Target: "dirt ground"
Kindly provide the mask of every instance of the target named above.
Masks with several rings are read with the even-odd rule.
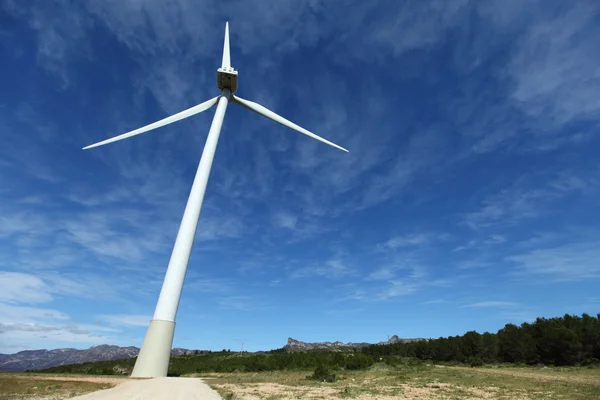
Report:
[[[260,400],[329,399],[333,400],[346,399],[368,400],[415,399],[429,400],[458,399],[473,400],[477,399],[520,400],[555,398],[569,400],[600,400],[600,369],[588,370],[571,368],[563,371],[554,369],[514,368],[480,368],[427,366],[405,370],[378,368],[368,371],[340,372],[337,381],[333,383],[317,382],[305,379],[311,372],[276,372],[225,374],[210,374],[206,380],[209,385],[218,390],[225,399],[234,400]]]
[[[469,388],[450,385],[441,383],[421,386],[416,386],[405,384],[394,386],[381,386],[367,391],[361,385],[349,385],[342,389],[330,387],[293,387],[271,383],[253,384],[241,387],[233,384],[224,384],[219,386],[222,391],[234,394],[229,396],[229,398],[239,400],[282,399],[322,399],[341,400],[351,398],[359,400],[386,400],[409,399],[446,399],[460,391],[460,399],[470,400],[481,399],[494,399],[497,388]],[[223,398],[228,398],[226,394]]]
[[[124,379],[109,377],[75,376],[58,376],[39,374],[40,375],[28,374],[18,374],[0,373],[0,400],[50,400],[65,399],[91,392],[110,388],[124,381]]]
[[[337,371],[338,379],[333,383],[318,382],[306,379],[312,371],[284,371],[253,373],[201,374],[206,383],[218,391],[224,400],[293,400],[298,399],[321,400],[337,400],[346,399],[369,400],[413,399],[430,400],[454,399],[539,400],[551,398],[569,400],[600,400],[600,368],[533,368],[491,367],[471,368],[467,367],[422,365],[408,368],[391,368],[384,366],[374,366],[370,371]],[[54,400],[71,398],[83,400],[102,399],[126,399],[134,395],[139,399],[165,398],[198,399],[219,399],[218,395],[199,379],[181,378],[159,378],[167,381],[132,379],[128,377],[73,375],[19,374],[0,374],[0,400]]]

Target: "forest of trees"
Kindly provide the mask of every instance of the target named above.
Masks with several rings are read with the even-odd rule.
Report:
[[[596,363],[600,362],[600,313],[596,318],[584,313],[581,317],[568,315],[552,319],[539,318],[533,323],[524,323],[519,326],[508,324],[495,334],[489,333],[480,334],[474,331],[458,336],[407,343],[399,343],[388,345],[374,345],[366,347],[361,351],[377,360],[389,356],[415,357],[422,360],[468,363],[472,365],[480,365],[484,363],[522,363],[531,365],[540,364],[559,366]]]

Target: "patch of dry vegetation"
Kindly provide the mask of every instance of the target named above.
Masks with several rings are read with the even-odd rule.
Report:
[[[453,366],[452,368],[456,370],[472,371],[509,376],[550,381],[575,382],[586,384],[600,384],[600,371],[596,368],[566,367],[560,367],[556,368],[548,367],[535,368],[527,367],[508,367],[501,368],[497,367],[475,368]]]
[[[52,400],[65,399],[85,394],[90,392],[110,388],[123,381],[123,379],[106,377],[80,376],[51,376],[23,374],[0,373],[0,400]]]
[[[218,391],[227,400],[241,400],[344,399],[354,399],[358,400],[377,399],[385,400],[392,399],[460,399],[473,400],[478,399],[527,400],[552,398],[574,400],[600,399],[600,369],[566,369],[514,368],[478,368],[421,366],[417,368],[391,368],[376,364],[370,371],[337,371],[338,379],[335,383],[314,382],[305,378],[311,371],[301,372],[296,371],[282,372],[216,374],[204,374],[207,383]]]

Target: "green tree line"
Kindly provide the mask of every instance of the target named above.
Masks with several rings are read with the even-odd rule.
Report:
[[[398,343],[386,345],[373,345],[363,348],[362,352],[377,360],[388,360],[390,356],[414,357],[421,360],[468,363],[475,365],[486,363],[522,363],[531,365],[540,364],[561,366],[594,363],[598,363],[600,359],[600,314],[594,317],[584,313],[581,317],[568,315],[551,319],[538,318],[532,323],[524,323],[519,326],[508,324],[496,333],[478,333],[472,330],[461,336],[425,340],[408,343]]]
[[[214,372],[253,372],[283,370],[311,370],[321,366],[336,370],[340,369],[353,370],[365,369],[373,364],[373,358],[368,355],[355,351],[347,352],[321,351],[289,352],[282,350],[276,350],[263,354],[224,352],[215,352],[203,355],[196,355],[174,356],[170,358],[169,375],[176,376],[189,373]],[[50,373],[76,373],[110,375],[115,374],[126,374],[131,372],[136,359],[127,359],[60,366],[38,371]]]
[[[471,331],[459,336],[384,345],[371,345],[361,349],[341,348],[330,350],[290,351],[279,349],[263,353],[240,353],[225,351],[194,355],[172,356],[168,374],[174,376],[191,373],[214,372],[251,372],[285,370],[313,370],[318,367],[324,370],[358,370],[368,368],[376,362],[385,362],[392,365],[418,364],[424,361],[469,363],[474,366],[486,363],[517,363],[554,365],[558,366],[600,363],[600,313],[596,318],[584,313],[581,317],[568,315],[552,319],[538,318],[534,323],[524,323],[519,326],[508,324],[496,333],[479,333]],[[51,368],[38,372],[61,373],[116,374],[130,374],[135,361],[131,359],[69,365]]]

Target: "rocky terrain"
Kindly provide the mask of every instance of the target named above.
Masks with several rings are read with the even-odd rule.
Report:
[[[326,349],[332,349],[342,347],[348,347],[361,348],[372,344],[373,343],[360,342],[356,343],[352,342],[345,343],[337,341],[335,342],[317,342],[309,343],[300,341],[289,337],[287,343],[283,348],[287,350],[303,350]],[[378,344],[407,343],[426,339],[414,338],[400,338],[395,334],[386,341],[379,342]]]
[[[15,372],[29,370],[42,369],[57,366],[90,362],[123,359],[137,356],[140,348],[134,347],[122,347],[110,345],[101,345],[82,350],[71,348],[65,348],[50,350],[32,350],[22,351],[15,354],[0,354],[0,371],[11,371]],[[171,352],[172,355],[194,354],[203,351],[174,348]]]

